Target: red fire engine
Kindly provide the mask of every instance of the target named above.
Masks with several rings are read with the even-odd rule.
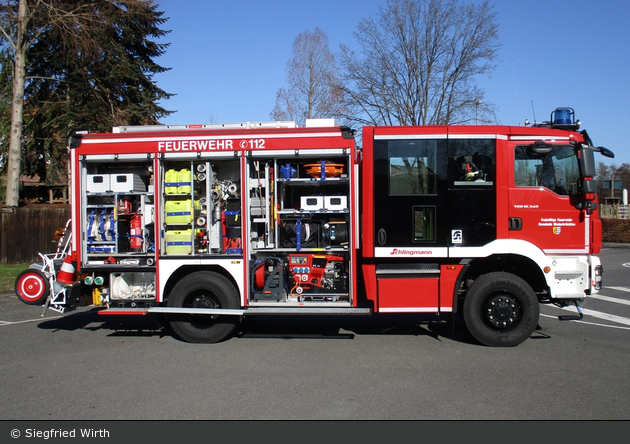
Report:
[[[538,324],[539,304],[575,305],[579,314],[562,319],[582,317],[580,308],[587,295],[596,293],[601,287],[601,224],[597,210],[594,151],[613,157],[608,149],[594,146],[569,107],[555,110],[549,122],[526,126],[445,126],[363,127],[361,147],[355,143],[355,131],[328,120],[309,120],[303,129],[290,122],[164,126],[116,127],[111,134],[71,133],[69,143],[72,186],[71,246],[56,277],[33,287],[19,285],[18,294],[24,301],[40,301],[41,289],[49,290],[45,306],[62,312],[83,298],[100,307],[101,315],[139,315],[159,312],[181,339],[192,342],[217,342],[232,335],[244,315],[340,315],[386,313],[461,314],[469,331],[480,343],[492,346],[515,346],[529,337]],[[22,281],[45,275],[36,266]]]

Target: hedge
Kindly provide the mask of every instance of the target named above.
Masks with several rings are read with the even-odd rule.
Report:
[[[602,238],[603,242],[624,243],[630,243],[630,219],[602,219],[602,232],[603,230]]]

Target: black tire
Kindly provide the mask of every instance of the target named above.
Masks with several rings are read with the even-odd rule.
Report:
[[[463,313],[465,324],[472,336],[484,345],[500,347],[512,347],[521,343],[531,336],[538,324],[540,309],[536,295],[530,286],[521,278],[512,274],[503,272],[494,272],[482,276],[474,281],[467,293],[464,302]]]
[[[180,280],[173,288],[167,302],[168,307],[224,308],[239,308],[239,295],[234,285],[226,278],[218,273],[202,271],[193,273]],[[176,335],[184,341],[194,343],[215,343],[230,337],[234,332],[240,321],[240,317],[235,315],[203,315],[169,314],[167,318],[170,325]]]
[[[42,271],[33,268],[29,268],[21,272],[17,277],[15,283],[15,291],[19,299],[24,303],[30,305],[43,305],[49,295],[50,287],[48,279]]]

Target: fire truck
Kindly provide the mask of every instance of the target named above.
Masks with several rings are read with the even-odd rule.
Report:
[[[597,254],[601,250],[602,232],[597,205],[594,152],[613,157],[611,150],[594,146],[570,108],[557,108],[546,122],[521,126],[366,126],[358,133],[329,119],[315,119],[298,128],[294,122],[251,122],[227,124],[127,126],[102,135],[77,130],[68,136],[71,176],[71,230],[67,253],[48,274],[36,265],[17,279],[16,292],[25,303],[44,302],[47,307],[61,312],[81,302],[97,306],[100,316],[159,314],[181,341],[214,343],[233,336],[244,317],[259,315],[358,315],[401,314],[460,316],[474,339],[487,346],[516,346],[528,338],[537,327],[541,303],[576,307],[577,314],[558,317],[563,320],[582,318],[581,308],[587,296],[599,292],[603,269]]]

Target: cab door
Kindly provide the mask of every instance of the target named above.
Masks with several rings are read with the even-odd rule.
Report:
[[[448,145],[448,163],[447,182],[448,186],[447,203],[447,221],[450,230],[449,257],[467,257],[487,254],[478,248],[472,249],[466,247],[482,247],[494,241],[497,237],[497,192],[496,169],[496,137],[492,135],[466,134],[449,134]]]
[[[375,135],[373,148],[374,164],[373,188],[374,216],[374,253],[376,257],[447,257],[448,234],[446,203],[446,155],[447,135]]]
[[[580,198],[581,194],[579,165],[575,148],[569,143],[549,144],[549,153],[536,152],[530,148],[534,141],[514,141],[509,143],[514,156],[513,180],[509,192],[509,238],[527,240],[542,249],[548,254],[588,252],[590,242],[589,223],[589,216],[574,205]]]

